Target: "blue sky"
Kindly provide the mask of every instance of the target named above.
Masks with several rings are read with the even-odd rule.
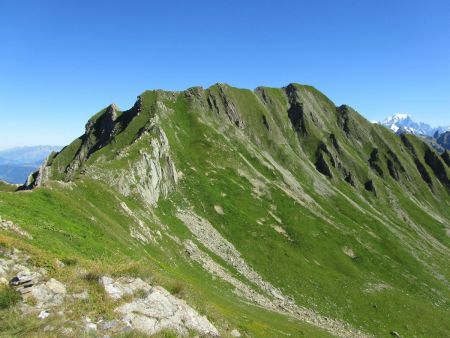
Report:
[[[417,119],[436,125],[450,125],[450,1],[352,0],[291,1],[283,0],[271,1],[257,0],[98,1],[66,0],[14,1],[0,0],[0,148],[39,144],[65,144],[82,134],[87,118],[113,101],[124,109],[130,107],[141,92],[147,89],[181,90],[195,85],[209,86],[217,82],[225,82],[238,87],[254,88],[259,85],[280,87],[295,82],[314,85],[337,104],[348,103],[370,120],[378,120],[395,113],[410,113]]]

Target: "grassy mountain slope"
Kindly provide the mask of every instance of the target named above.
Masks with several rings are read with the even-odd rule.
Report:
[[[88,268],[97,263],[103,267],[115,260],[133,262],[137,273],[155,276],[158,283],[183,289],[182,297],[209,317],[224,336],[232,326],[251,336],[318,336],[330,334],[344,336],[368,335],[387,336],[394,330],[403,336],[449,336],[450,325],[447,319],[450,308],[450,250],[450,169],[447,160],[413,135],[396,136],[381,126],[371,124],[349,106],[337,106],[313,87],[293,84],[281,89],[260,87],[253,91],[218,84],[206,89],[197,87],[181,92],[146,91],[129,111],[121,111],[113,104],[89,119],[85,134],[51,158],[27,182],[28,191],[0,194],[0,215],[19,224],[34,237],[25,244],[9,233],[0,233],[2,244],[31,248],[45,257],[76,258]]]

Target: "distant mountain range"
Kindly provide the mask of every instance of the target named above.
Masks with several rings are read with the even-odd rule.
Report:
[[[446,149],[450,149],[450,126],[443,126],[435,127],[423,122],[416,122],[411,115],[405,114],[397,114],[387,118],[381,122],[376,122],[391,130],[397,134],[413,134],[418,136],[428,143],[438,151],[442,152]]]
[[[0,151],[0,179],[7,182],[20,184],[25,182],[29,174],[37,170],[42,163],[51,152],[61,150],[62,147],[58,146],[35,146],[17,147]]]
[[[445,126],[433,127],[427,123],[414,121],[411,115],[405,114],[397,114],[387,118],[383,121],[379,123],[397,133],[408,133],[418,135],[436,136],[436,132],[439,134],[450,131],[450,126]]]

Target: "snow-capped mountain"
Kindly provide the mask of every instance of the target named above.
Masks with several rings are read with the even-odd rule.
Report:
[[[390,129],[394,132],[399,134],[404,133],[409,133],[413,134],[420,135],[434,136],[437,131],[439,135],[440,134],[450,130],[450,126],[442,127],[444,126],[437,127],[433,127],[426,123],[421,122],[417,122],[413,120],[411,115],[405,114],[397,114],[387,118],[383,121],[380,124]]]

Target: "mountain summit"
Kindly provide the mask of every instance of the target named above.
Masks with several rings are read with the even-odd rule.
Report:
[[[18,192],[0,192],[0,213],[3,220],[0,241],[5,263],[13,261],[39,276],[25,280],[6,263],[0,278],[13,280],[12,287],[34,295],[35,301],[17,300],[18,305],[1,312],[0,329],[7,337],[18,327],[25,327],[21,333],[31,335],[47,327],[36,318],[43,317],[54,330],[70,329],[78,334],[95,329],[99,336],[132,329],[145,334],[199,335],[233,337],[272,337],[286,335],[294,337],[449,336],[450,272],[450,153],[439,154],[413,134],[398,135],[377,124],[370,123],[348,105],[337,106],[316,88],[292,83],[282,88],[237,89],[223,83],[206,88],[195,87],[179,92],[156,90],[143,92],[128,111],[111,104],[93,116],[86,124],[85,133],[47,160]],[[16,313],[22,314],[22,324],[8,324],[5,319]],[[20,288],[20,280],[32,289]]]
[[[379,123],[396,133],[408,133],[418,135],[434,136],[436,133],[440,134],[450,130],[450,126],[444,127],[433,127],[426,123],[414,121],[411,115],[405,114],[397,114],[387,118],[383,121]]]

